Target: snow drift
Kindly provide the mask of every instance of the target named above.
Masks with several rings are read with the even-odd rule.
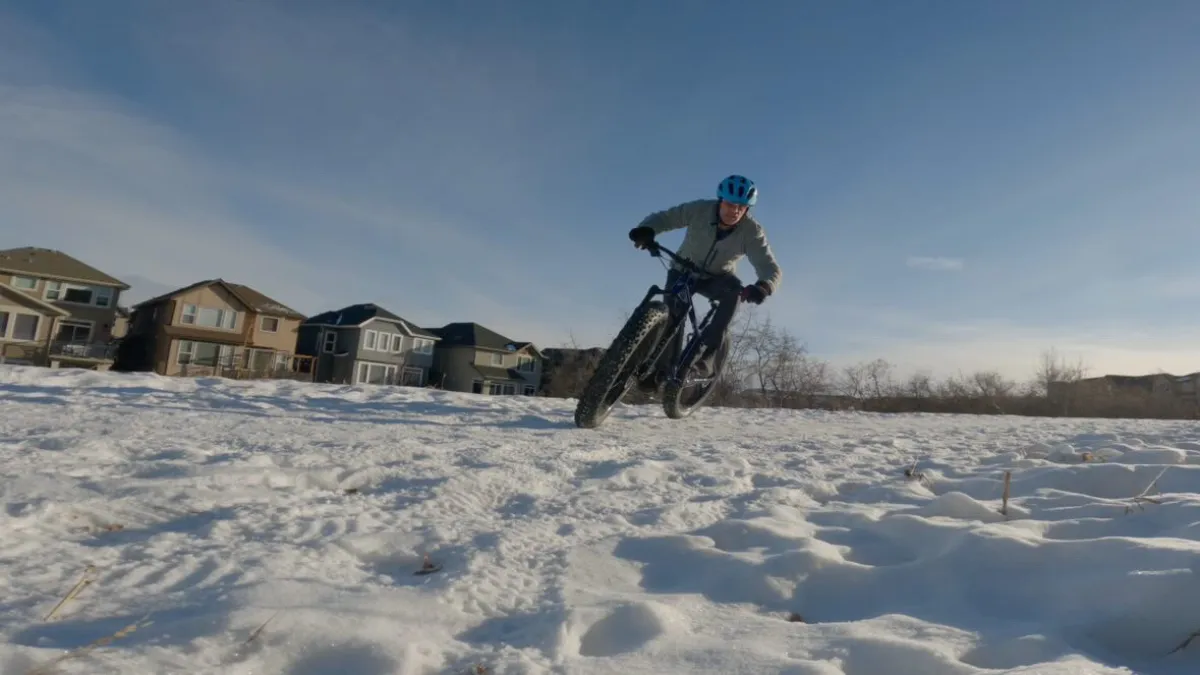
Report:
[[[0,366],[0,632],[0,673],[20,675],[50,664],[56,673],[504,674],[521,673],[896,675],[1200,673],[1200,643],[1179,648],[1200,625],[1200,431],[1188,423],[707,409],[674,423],[652,406],[618,409],[600,431],[574,429],[571,400],[480,396],[412,389],[187,379]],[[135,628],[88,652],[75,652],[131,626]],[[1005,472],[1011,496],[1002,515]],[[82,578],[78,594],[56,607]],[[439,570],[416,575],[428,561]]]

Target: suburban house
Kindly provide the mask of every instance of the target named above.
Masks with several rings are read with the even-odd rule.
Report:
[[[434,385],[447,390],[477,393],[513,395],[535,395],[540,391],[543,357],[532,343],[515,341],[475,323],[459,322],[428,330],[441,338],[435,351],[434,364],[435,380]]]
[[[193,284],[135,305],[129,320],[128,333],[119,352],[116,368],[127,371],[152,371],[162,375],[219,376],[238,378],[266,377],[307,379],[311,377],[308,358],[295,359],[295,346],[302,314],[249,287],[219,279],[210,279]]]
[[[438,336],[375,304],[365,303],[349,306],[315,315],[302,322],[296,344],[296,352],[313,358],[314,381],[327,383],[423,386],[427,384],[434,359],[435,343],[439,340]]]
[[[0,362],[107,370],[113,365],[120,328],[118,302],[121,291],[129,289],[127,284],[61,251],[32,247],[0,250]]]

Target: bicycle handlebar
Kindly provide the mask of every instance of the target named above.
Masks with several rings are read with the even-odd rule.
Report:
[[[698,275],[709,277],[715,276],[714,275],[702,269],[691,261],[681,257],[670,249],[657,242],[652,242],[647,249],[652,256],[659,257],[660,253],[666,253],[670,259],[681,266]]]

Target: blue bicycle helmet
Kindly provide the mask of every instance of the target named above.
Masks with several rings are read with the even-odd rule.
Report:
[[[753,207],[757,200],[758,192],[754,182],[744,176],[732,175],[722,180],[718,187],[717,196],[722,200]]]

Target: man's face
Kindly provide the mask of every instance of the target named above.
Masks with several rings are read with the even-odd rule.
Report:
[[[731,227],[737,224],[750,208],[745,205],[736,204],[726,201],[721,201],[719,209],[720,218],[724,226]]]

